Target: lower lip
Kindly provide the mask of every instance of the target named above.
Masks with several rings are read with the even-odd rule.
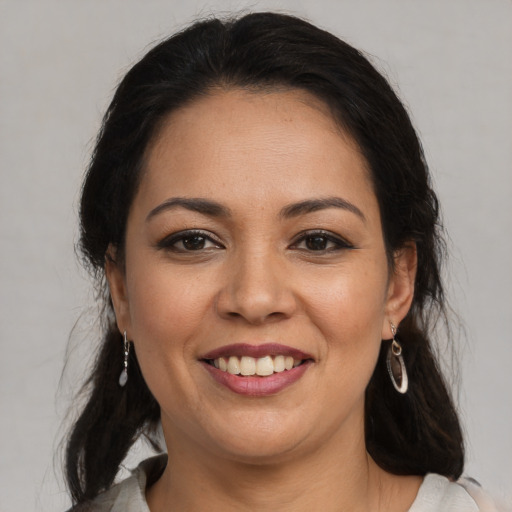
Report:
[[[202,363],[206,369],[215,380],[237,394],[259,397],[273,395],[278,393],[295,382],[302,377],[312,363],[313,362],[308,360],[293,369],[273,374],[267,377],[234,375],[220,370],[205,362]]]

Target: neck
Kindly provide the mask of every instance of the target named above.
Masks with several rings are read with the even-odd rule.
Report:
[[[335,439],[309,453],[305,452],[293,457],[284,456],[277,460],[253,463],[207,453],[204,448],[193,445],[182,439],[168,444],[169,462],[162,476],[147,492],[147,499],[151,512],[203,510],[229,512],[279,510],[283,512],[304,512],[318,509],[324,512],[389,510],[390,500],[393,499],[393,510],[406,510],[413,501],[420,483],[418,479],[390,475],[378,467],[366,452],[364,437],[340,440]]]

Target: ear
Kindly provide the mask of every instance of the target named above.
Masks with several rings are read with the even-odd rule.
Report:
[[[382,332],[382,339],[390,339],[394,336],[391,331],[390,322],[398,326],[410,309],[414,294],[415,281],[417,269],[417,250],[415,242],[408,242],[393,254],[393,267],[390,276],[388,287],[388,292],[385,309],[386,316],[384,322]]]
[[[127,294],[124,267],[118,260],[116,248],[109,244],[105,259],[105,272],[114,309],[118,328],[121,333],[126,330],[129,334],[131,323],[129,311],[129,304]]]

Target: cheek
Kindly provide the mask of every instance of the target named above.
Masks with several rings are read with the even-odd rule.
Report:
[[[379,339],[385,312],[387,289],[387,276],[381,269],[381,265],[370,264],[361,272],[340,270],[339,272],[332,273],[324,279],[309,283],[304,288],[308,297],[305,301],[308,308],[308,313],[316,322],[329,332],[328,338],[335,343],[337,339],[353,338],[355,342],[367,333],[374,332]]]
[[[193,283],[186,284],[181,281],[176,273],[170,275],[166,272],[151,272],[147,269],[135,276],[129,285],[130,307],[132,322],[132,335],[136,354],[144,378],[153,395],[164,411],[174,411],[173,415],[178,417],[191,408],[191,404],[200,402],[191,371],[196,363],[193,340],[201,335],[204,322],[206,304],[205,289]]]
[[[322,357],[331,370],[328,375],[334,375],[333,386],[339,387],[342,381],[344,386],[357,383],[363,391],[372,374],[380,351],[382,326],[385,319],[385,300],[387,289],[387,274],[381,271],[382,265],[370,265],[362,272],[341,272],[322,287],[315,286],[309,288],[308,315],[326,343],[322,352]]]
[[[190,361],[193,357],[193,345],[188,342],[199,334],[204,327],[204,318],[211,305],[212,297],[211,288],[198,275],[190,276],[178,269],[171,272],[166,266],[139,266],[128,283],[129,304],[133,338],[141,366],[147,361],[151,366],[152,373],[173,367],[179,374],[180,370],[178,363],[183,364],[183,359]]]

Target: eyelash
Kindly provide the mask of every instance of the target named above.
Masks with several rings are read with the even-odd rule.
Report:
[[[313,230],[303,232],[299,234],[290,246],[291,250],[299,250],[307,252],[322,254],[333,252],[341,250],[355,248],[352,244],[342,238],[324,230]],[[187,230],[175,233],[158,242],[157,247],[163,249],[181,253],[192,253],[210,249],[213,247],[200,248],[196,250],[176,247],[176,244],[195,237],[203,239],[206,243],[210,242],[215,245],[215,248],[226,248],[222,244],[211,235],[211,233],[199,230]],[[334,244],[334,247],[316,250],[305,247],[304,248],[298,247],[302,243],[307,243],[307,240],[315,237],[326,239],[326,244]]]
[[[200,252],[200,251],[209,249],[212,247],[196,249],[196,251],[189,249],[176,247],[176,244],[195,237],[201,238],[205,240],[205,242],[211,242],[218,248],[224,248],[224,246],[209,233],[199,230],[185,230],[173,234],[158,242],[157,247],[160,249],[170,250],[176,252],[185,253]]]
[[[307,252],[323,254],[346,249],[354,249],[353,245],[344,239],[330,232],[322,230],[314,230],[308,231],[299,234],[291,246],[294,250],[303,250]],[[302,243],[314,237],[323,238],[334,245],[334,247],[317,250],[306,248],[302,248],[296,247]]]

